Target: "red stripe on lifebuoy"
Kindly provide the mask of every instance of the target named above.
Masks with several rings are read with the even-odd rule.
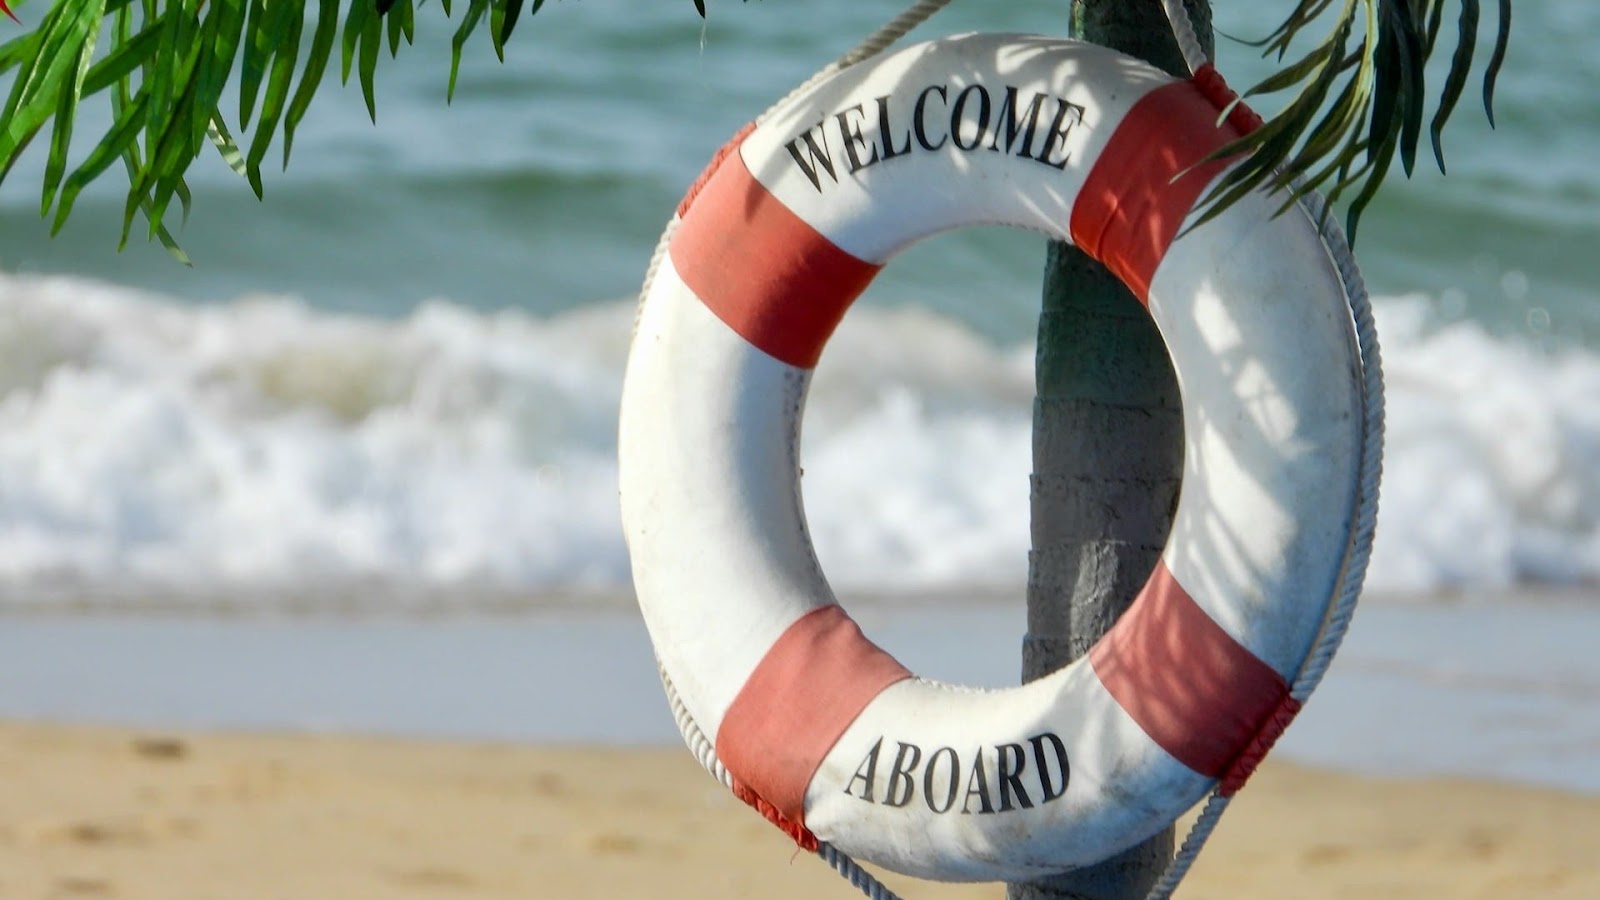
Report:
[[[737,152],[728,156],[693,199],[669,247],[672,262],[682,280],[712,312],[748,342],[781,361],[802,368],[814,368],[825,343],[853,301],[881,268],[844,252],[790,210],[751,175]]]
[[[1136,102],[1117,128],[1089,172],[1072,212],[1070,227],[1073,243],[1108,267],[1146,304],[1154,271],[1203,191],[1229,161],[1202,162],[1209,154],[1241,135],[1233,117],[1218,127],[1219,109],[1195,83],[1184,80],[1155,89]]]
[[[809,611],[785,630],[746,681],[723,718],[716,737],[716,753],[733,776],[790,821],[803,827],[805,791],[814,773],[834,744],[870,701],[890,685],[912,674],[889,654],[868,640],[853,620],[836,604]]]
[[[1211,777],[1222,778],[1281,706],[1290,689],[1280,674],[1237,642],[1201,609],[1161,562],[1129,610],[1090,652],[1090,661],[1097,676],[1122,707],[1156,743],[1190,769]]]
[[[743,126],[731,139],[716,151],[711,159],[686,192],[675,212],[680,219],[685,216],[696,200],[699,194],[728,156],[736,151],[743,141],[756,128],[756,123],[752,121]]]
[[[1302,708],[1302,704],[1292,696],[1286,695],[1251,742],[1234,762],[1218,787],[1219,793],[1224,796],[1233,796],[1242,788]]]

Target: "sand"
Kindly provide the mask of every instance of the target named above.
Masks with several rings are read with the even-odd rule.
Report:
[[[0,898],[127,898],[131,900],[286,900],[396,898],[848,898],[858,893],[725,793],[678,748],[559,747],[304,735],[163,732],[0,722]],[[1186,898],[1317,897],[1600,898],[1600,797],[1465,780],[1390,780],[1325,773],[1270,761],[1237,801],[1180,896]],[[890,882],[910,898],[1000,898],[997,885],[937,885],[891,877]]]

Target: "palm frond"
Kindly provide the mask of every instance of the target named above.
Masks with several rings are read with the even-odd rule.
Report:
[[[0,43],[0,74],[15,79],[0,116],[0,183],[39,132],[53,121],[40,206],[58,232],[83,188],[121,159],[130,179],[123,224],[124,244],[136,213],[145,215],[151,237],[177,248],[163,221],[173,198],[187,211],[190,196],[183,175],[208,145],[245,177],[258,196],[264,191],[261,165],[282,128],[282,165],[287,165],[295,134],[337,51],[342,82],[356,73],[370,117],[376,117],[376,68],[385,42],[392,57],[413,40],[416,0],[315,0],[264,0],[57,0],[32,29]],[[1334,200],[1354,188],[1347,219],[1352,238],[1359,218],[1398,153],[1407,174],[1412,170],[1423,130],[1426,64],[1439,43],[1447,0],[1298,0],[1281,25],[1256,45],[1283,60],[1301,35],[1331,17],[1328,33],[1309,50],[1245,93],[1247,97],[1299,89],[1292,101],[1264,127],[1217,152],[1246,158],[1207,195],[1205,217],[1210,217],[1247,192],[1263,187],[1288,190],[1325,189]],[[539,11],[545,0],[469,0],[453,36],[446,98],[456,91],[462,50],[487,15],[490,47],[501,58],[518,21]],[[1479,35],[1480,0],[1459,0],[1454,52],[1428,130],[1435,159],[1443,170],[1442,132],[1469,79]],[[66,171],[80,101],[98,94],[108,97],[112,122],[75,169]],[[1499,0],[1497,37],[1483,76],[1483,102],[1493,124],[1492,92],[1510,40],[1511,0]],[[224,92],[236,84],[237,140],[224,120]],[[112,21],[106,48],[97,48],[96,40],[104,20]],[[451,16],[451,0],[440,0],[446,18]],[[696,11],[705,15],[704,0],[693,0]],[[0,14],[13,12],[0,0]]]
[[[129,179],[121,240],[126,244],[136,213],[147,219],[149,235],[183,257],[164,221],[174,198],[187,215],[190,197],[184,174],[208,146],[262,195],[262,162],[282,129],[282,164],[286,166],[295,133],[337,52],[342,82],[356,74],[370,116],[376,117],[375,73],[384,44],[392,57],[413,40],[417,0],[248,0],[57,0],[30,30],[8,37],[14,26],[0,19],[0,76],[11,75],[12,87],[0,113],[0,183],[36,136],[52,123],[40,209],[59,232],[84,188],[121,159]],[[544,0],[471,0],[453,41],[448,97],[454,92],[462,52],[477,23],[488,13],[491,49],[501,57],[519,19],[538,13]],[[111,108],[110,124],[70,174],[68,162],[80,103],[101,94]],[[17,20],[6,0],[0,0],[0,14]],[[96,47],[104,23],[110,23],[104,47]],[[236,139],[223,110],[235,111]],[[231,103],[225,99],[231,82],[238,96]],[[450,1],[439,4],[449,18]]]
[[[1361,216],[1398,155],[1405,174],[1412,174],[1423,130],[1428,94],[1424,83],[1427,64],[1438,45],[1445,13],[1453,0],[1345,0],[1335,13],[1333,0],[1297,0],[1294,9],[1269,36],[1252,44],[1283,61],[1298,37],[1325,20],[1328,32],[1300,57],[1245,92],[1247,98],[1297,89],[1290,102],[1261,128],[1219,149],[1215,156],[1245,158],[1206,195],[1201,222],[1216,215],[1241,196],[1261,188],[1285,191],[1286,205],[1302,192],[1324,189],[1332,202],[1355,189],[1346,214],[1346,228],[1353,241]],[[1442,132],[1469,79],[1479,38],[1480,0],[1454,0],[1458,25],[1453,53],[1428,127],[1434,158],[1441,171],[1445,170]],[[1483,78],[1483,105],[1492,126],[1494,84],[1507,53],[1511,23],[1511,0],[1498,0],[1498,30]]]

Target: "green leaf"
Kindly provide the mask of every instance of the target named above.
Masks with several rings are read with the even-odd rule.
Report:
[[[1346,216],[1346,230],[1349,242],[1353,247],[1356,237],[1360,216],[1376,193],[1393,159],[1395,135],[1391,133],[1387,138],[1388,146],[1378,150],[1361,190],[1351,204]]]
[[[1390,26],[1398,51],[1401,138],[1399,148],[1404,172],[1409,177],[1413,172],[1422,125],[1425,100],[1423,62],[1424,56],[1422,36],[1406,2],[1397,2],[1388,4]]]
[[[151,95],[151,107],[146,132],[146,150],[154,160],[157,145],[168,133],[174,108],[186,88],[193,61],[198,58],[199,50],[195,38],[199,30],[198,9],[200,0],[177,0],[169,4],[161,40],[148,81]]]
[[[1483,88],[1483,100],[1487,117],[1491,126],[1495,126],[1493,107],[1493,96],[1496,82],[1508,49],[1512,16],[1511,0],[1499,0],[1499,24],[1495,47],[1485,73]]]
[[[16,66],[30,54],[32,47],[37,43],[38,31],[27,31],[0,45],[0,74]]]
[[[1476,0],[1463,0],[1458,21],[1458,39],[1451,63],[1430,128],[1433,150],[1441,173],[1446,170],[1442,146],[1442,132],[1463,91],[1469,75],[1475,48],[1479,19],[1479,7]],[[1435,8],[1442,9],[1443,4],[1439,3]]]
[[[374,13],[371,5],[365,0],[352,0],[344,22],[342,47],[341,84],[348,82],[358,42],[365,29],[366,21]]]
[[[1338,146],[1360,121],[1365,108],[1364,102],[1365,96],[1357,79],[1348,81],[1323,118],[1304,140],[1297,158],[1284,166],[1278,177],[1280,181],[1286,181],[1302,174],[1319,160],[1324,159],[1337,151]]]
[[[408,45],[414,43],[415,21],[415,7],[410,0],[405,0],[400,9],[401,27],[401,32],[405,41]]]
[[[144,126],[148,104],[148,95],[141,93],[133,104],[123,109],[105,136],[64,183],[52,227],[52,234],[58,233],[64,224],[77,197],[83,188],[132,147],[136,148],[137,137]]]
[[[222,97],[242,40],[246,14],[245,0],[210,0],[209,11],[201,33],[201,54],[197,63],[198,88],[192,111],[191,126],[196,146],[200,145],[200,136],[207,133],[220,108]]]
[[[1270,55],[1275,52],[1281,61],[1294,37],[1298,35],[1300,29],[1319,17],[1332,4],[1332,0],[1305,0],[1300,2],[1280,26],[1272,32],[1264,43],[1264,55]]]
[[[504,62],[504,56],[503,47],[500,41],[500,36],[504,19],[504,8],[505,0],[491,0],[488,11],[491,48],[499,62]]]
[[[375,96],[375,70],[383,42],[383,20],[376,16],[366,18],[360,39],[359,68],[359,79],[370,119],[375,123],[376,119]]]
[[[503,2],[494,5],[491,14],[492,39],[497,57],[504,62],[504,48],[516,26],[524,5],[523,0],[503,0]]]
[[[268,62],[275,48],[264,22],[268,16],[264,0],[249,0],[248,15],[245,30],[247,36],[240,74],[238,127],[242,130],[248,129],[259,94],[260,85],[265,75]],[[273,14],[280,13],[279,6],[287,4],[274,3]]]
[[[188,125],[198,88],[198,79],[186,77],[179,79],[180,90],[172,99],[171,115],[151,150],[149,164],[141,173],[134,191],[149,200],[142,208],[150,225],[150,236],[154,237],[161,226],[163,217],[171,199],[181,186],[181,171],[198,153],[197,141]],[[146,129],[150,135],[153,125]]]
[[[0,181],[4,178],[22,151],[42,127],[61,107],[63,85],[72,91],[74,82],[87,70],[79,52],[97,35],[103,0],[64,0],[48,12],[40,26],[37,55],[20,66],[10,97],[0,117]]]
[[[182,223],[186,225],[192,208],[192,196],[185,180],[179,174],[176,178],[176,195],[180,201],[182,214]]]
[[[1427,95],[1425,70],[1441,30],[1446,0],[1344,0],[1336,15],[1334,0],[1299,0],[1280,25],[1256,45],[1281,59],[1320,15],[1333,23],[1327,35],[1313,44],[1311,49],[1255,86],[1247,95],[1298,88],[1295,98],[1262,128],[1216,151],[1211,158],[1244,157],[1213,185],[1202,200],[1201,223],[1254,189],[1282,190],[1290,196],[1326,186],[1331,203],[1349,189],[1356,189],[1347,217],[1353,229],[1398,155],[1407,174],[1412,173],[1423,128]],[[1430,127],[1432,150],[1443,169],[1442,128],[1457,103],[1470,71],[1479,17],[1479,0],[1461,0],[1458,42]],[[1508,43],[1511,0],[1500,0],[1502,19],[1496,45],[1499,53],[1484,75],[1486,108]],[[1359,52],[1345,53],[1351,36],[1360,33]]]
[[[317,22],[306,63],[297,89],[286,114],[283,165],[287,166],[295,131],[306,112],[325,73],[337,32],[339,0],[319,0],[319,9]]]
[[[277,41],[278,51],[275,55],[268,79],[260,116],[247,158],[247,177],[259,198],[263,193],[259,166],[269,148],[280,118],[285,107],[294,76],[304,17],[304,6],[295,6],[295,14],[288,17],[283,38]]]
[[[488,0],[470,0],[468,9],[452,40],[452,60],[447,90],[447,102],[452,101],[456,86],[462,49],[488,6]]]
[[[248,178],[248,167],[240,149],[222,120],[218,117],[210,120],[207,136],[219,152],[224,161],[234,172],[242,177]]]
[[[393,59],[400,55],[400,40],[405,34],[405,24],[402,20],[402,13],[395,13],[391,5],[389,10],[381,10],[385,25],[389,31],[389,58]],[[410,3],[403,3],[402,8],[410,8]],[[390,0],[391,4],[395,0]]]
[[[411,18],[412,6],[409,0],[404,0],[384,13],[389,47],[392,59],[397,57],[401,40],[405,39],[406,43],[411,43]]]
[[[159,21],[143,29],[139,34],[124,42],[113,41],[114,49],[105,57],[91,67],[84,81],[82,91],[85,96],[97,93],[129,75],[155,53],[163,24]]]
[[[47,216],[65,172],[67,154],[70,146],[74,117],[83,82],[89,68],[98,30],[90,31],[87,39],[77,52],[78,59],[72,79],[63,79],[60,89],[51,146],[44,175],[40,213],[41,217]]]
[[[1437,37],[1441,29],[1443,13],[1445,6],[1443,2],[1424,3],[1427,8],[1428,20],[1424,48],[1425,56],[1430,57],[1435,46]],[[1465,0],[1462,6],[1471,5],[1476,6],[1476,0]]]
[[[1248,97],[1264,95],[1284,90],[1309,78],[1319,75],[1338,49],[1331,42],[1314,49],[1295,63],[1264,79],[1247,90],[1243,96]]]
[[[1372,65],[1375,79],[1374,92],[1374,102],[1368,125],[1369,160],[1385,143],[1385,138],[1393,128],[1397,113],[1404,100],[1400,88],[1400,49],[1390,28],[1384,28],[1380,31]]]
[[[118,251],[125,247],[130,233],[133,217],[139,206],[140,196],[134,189],[142,170],[141,156],[137,139],[127,142],[122,151],[121,157],[130,182],[130,188],[126,197],[123,220]],[[129,79],[116,81],[110,94],[112,111],[119,121],[138,105],[146,106],[139,116],[139,125],[141,132],[147,123],[149,97],[147,81],[142,85],[137,97],[132,96]],[[113,26],[113,37],[115,41],[125,41],[130,30],[131,16],[126,9],[118,13]],[[143,11],[147,21],[151,16],[151,10],[154,0],[143,0]],[[146,69],[147,80],[150,69]]]
[[[126,197],[123,220],[123,226],[118,248],[119,252],[126,247],[130,235],[132,223],[135,215],[145,201],[144,197],[140,194],[130,190]],[[138,154],[136,149],[130,153],[124,155],[124,162],[129,171],[130,180],[139,175]]]

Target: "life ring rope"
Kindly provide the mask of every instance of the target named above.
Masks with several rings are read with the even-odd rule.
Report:
[[[1376,525],[1385,417],[1381,354],[1369,294],[1346,235],[1334,220],[1325,198],[1314,192],[1300,193],[1301,179],[1294,179],[1301,206],[1315,222],[1343,282],[1355,329],[1362,368],[1363,434],[1357,504],[1349,549],[1337,592],[1308,658],[1294,682],[1284,703],[1207,801],[1171,861],[1148,895],[1146,900],[1164,900],[1172,895],[1210,838],[1227,806],[1322,680],[1347,633],[1368,567]],[[1200,42],[1182,0],[1163,0],[1163,6],[1185,63],[1197,85],[1216,101],[1229,91]],[[1257,115],[1240,101],[1229,108],[1229,115]]]
[[[1231,765],[1149,897],[1169,897],[1197,857],[1231,799],[1323,677],[1348,628],[1368,562],[1375,519],[1383,424],[1380,356],[1368,297],[1347,242],[1318,195],[1304,194],[1299,204],[1314,221],[1343,282],[1352,317],[1361,367],[1363,413],[1359,486],[1347,551],[1336,583],[1335,598],[1321,624],[1312,648],[1279,705],[1265,721],[1245,752]],[[1191,81],[1239,127],[1255,116],[1229,91],[1201,50],[1180,0],[1163,0],[1186,61],[1194,73]],[[757,124],[798,94],[840,70],[873,57],[943,7],[950,0],[920,0],[844,56],[824,68],[756,119]],[[804,827],[785,822],[780,812],[755,806],[873,900],[896,900],[896,895],[838,849],[809,836]],[[683,702],[664,667],[660,672],[674,718],[694,757],[723,784],[738,793],[738,785]],[[681,217],[673,216],[650,260],[640,301],[648,294]]]
[[[1307,659],[1293,683],[1285,703],[1296,707],[1286,716],[1276,713],[1251,747],[1208,800],[1163,874],[1147,896],[1147,900],[1165,900],[1172,895],[1199,855],[1238,789],[1263,759],[1298,710],[1323,679],[1347,632],[1357,604],[1370,556],[1376,525],[1385,419],[1381,353],[1368,292],[1344,232],[1329,213],[1327,202],[1319,193],[1302,193],[1299,203],[1316,223],[1345,285],[1354,324],[1362,367],[1364,417],[1359,489],[1350,545],[1336,596]],[[1176,2],[1181,13],[1181,0],[1167,0],[1169,11]]]
[[[665,226],[648,263],[636,308],[641,310],[670,247],[683,213],[704,187],[726,154],[738,147],[740,137],[794,98],[836,72],[876,56],[948,5],[952,0],[917,0],[836,60],[823,67],[769,107],[719,150],[686,194],[679,208]],[[706,736],[686,707],[665,668],[658,663],[658,672],[675,722],[691,753],[704,769],[729,790],[737,793],[733,777],[717,755],[714,743]],[[824,841],[813,840],[810,849],[871,900],[898,900],[902,899],[851,857]],[[795,837],[793,824],[786,822],[774,809],[755,807],[781,829]]]
[[[952,0],[918,0],[838,59],[822,68],[759,115],[745,130],[755,127],[773,111],[837,71],[869,59],[885,50],[949,4]],[[726,788],[737,794],[734,780],[716,753],[715,746],[706,736],[683,703],[667,671],[658,663],[658,671],[675,723],[695,759]],[[870,900],[902,900],[899,896],[851,857],[828,843],[812,838],[810,849]],[[636,309],[641,310],[662,262],[666,257],[683,212],[698,194],[717,167],[722,155],[737,147],[740,138],[737,134],[710,162],[665,226],[649,261]],[[806,843],[774,809],[756,806],[757,810],[805,847]]]

